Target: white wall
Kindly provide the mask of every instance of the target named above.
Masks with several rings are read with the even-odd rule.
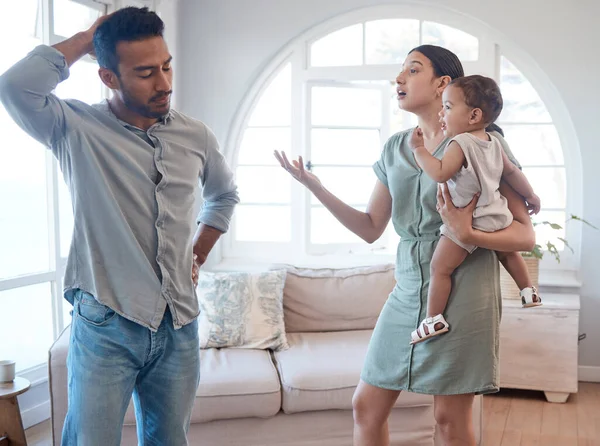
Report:
[[[178,71],[176,75],[176,95],[179,109],[205,122],[212,127],[221,142],[225,141],[234,116],[247,91],[263,68],[282,47],[311,27],[338,15],[358,8],[392,2],[368,0],[237,0],[178,0]],[[600,223],[600,175],[596,172],[600,167],[600,147],[594,130],[600,124],[599,99],[600,87],[597,78],[600,73],[599,51],[600,31],[597,20],[600,15],[600,3],[595,0],[502,0],[433,0],[417,3],[452,9],[484,22],[527,52],[550,79],[561,96],[575,125],[581,151],[583,186],[583,217]],[[587,339],[580,344],[580,365],[600,366],[600,282],[600,232],[585,229],[581,252],[582,305],[580,331],[587,333]]]

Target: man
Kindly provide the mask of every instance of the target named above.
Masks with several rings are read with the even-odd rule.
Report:
[[[218,150],[216,138],[204,124],[170,109],[172,77],[171,58],[163,37],[164,24],[158,16],[146,8],[126,8],[98,20],[90,29],[52,47],[39,46],[0,77],[0,99],[11,116],[25,131],[52,150],[59,161],[72,198],[75,225],[65,276],[65,298],[74,305],[68,361],[69,407],[63,431],[62,445],[119,445],[125,411],[133,392],[140,445],[184,445],[199,377],[199,347],[196,318],[199,310],[194,287],[198,269],[216,242],[228,228],[235,204],[239,201],[231,170]],[[70,66],[87,53],[96,53],[101,80],[112,90],[112,99],[93,106],[74,100],[63,101],[52,94],[57,84],[68,77]],[[202,184],[204,203],[195,234],[193,211],[199,180]]]

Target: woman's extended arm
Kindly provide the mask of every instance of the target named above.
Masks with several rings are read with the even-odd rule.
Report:
[[[391,217],[392,199],[389,190],[381,181],[377,181],[372,193],[365,213],[360,211],[343,202],[324,187],[316,176],[310,172],[305,170],[302,157],[290,163],[284,152],[275,152],[275,156],[283,168],[294,178],[309,189],[315,196],[333,215],[339,221],[347,228],[368,243],[372,243],[381,237]]]

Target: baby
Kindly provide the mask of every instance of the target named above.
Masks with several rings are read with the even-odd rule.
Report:
[[[443,92],[443,107],[439,114],[444,134],[451,139],[441,159],[437,159],[425,148],[421,129],[417,128],[412,132],[410,144],[416,160],[425,173],[439,183],[446,182],[455,207],[465,207],[476,193],[480,194],[473,216],[473,227],[481,231],[492,232],[504,229],[512,223],[513,217],[508,208],[507,201],[499,192],[501,177],[524,197],[533,213],[539,213],[540,201],[523,173],[508,158],[499,140],[485,130],[500,116],[503,103],[500,89],[493,79],[477,75],[454,79]],[[449,331],[449,325],[443,315],[451,290],[451,275],[477,247],[461,243],[443,224],[440,231],[442,235],[432,258],[427,310],[427,316],[411,335],[411,345]],[[497,252],[499,259],[519,287],[523,307],[541,306],[541,300],[531,282],[524,260],[518,252],[505,253]]]

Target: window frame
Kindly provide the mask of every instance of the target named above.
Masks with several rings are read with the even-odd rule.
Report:
[[[527,53],[501,33],[483,23],[443,7],[432,8],[405,3],[359,9],[336,17],[310,29],[286,46],[266,67],[245,97],[234,118],[229,138],[225,142],[225,154],[230,164],[235,169],[239,143],[245,127],[245,121],[252,113],[252,104],[256,102],[270,83],[269,78],[276,67],[288,62],[292,62],[292,157],[297,158],[308,144],[307,95],[307,84],[315,81],[332,80],[348,82],[354,80],[381,80],[383,76],[389,79],[395,78],[398,69],[397,65],[368,65],[344,67],[310,67],[310,45],[330,33],[355,24],[386,18],[417,19],[421,21],[430,21],[453,27],[477,37],[479,41],[479,58],[475,62],[462,62],[466,73],[479,73],[499,80],[501,55],[508,58],[534,87],[549,113],[558,134],[563,153],[566,182],[566,217],[572,214],[581,215],[582,199],[581,163],[578,139],[568,110],[560,94],[545,74]],[[265,255],[256,255],[256,249],[239,251],[231,232],[224,237],[220,258],[216,259],[215,266],[231,264],[242,265],[258,261],[266,264],[284,262],[327,266],[345,264],[362,264],[371,262],[394,261],[394,256],[370,255],[343,256],[334,254],[318,256],[311,255],[304,247],[307,239],[295,231],[298,241],[278,250],[276,246],[270,246]],[[579,264],[582,228],[577,224],[568,224],[565,229],[565,236],[576,253],[566,250],[561,253],[561,264],[546,254],[540,265],[541,271],[563,271],[576,277]],[[305,207],[292,206],[292,221],[308,230]],[[307,191],[294,181],[292,195],[309,203]],[[256,247],[267,245],[259,242]]]
[[[46,175],[47,212],[48,232],[49,266],[47,270],[34,273],[29,273],[14,277],[0,278],[0,292],[40,284],[50,283],[52,299],[52,313],[53,341],[57,339],[60,334],[69,323],[64,316],[66,310],[63,294],[63,278],[66,267],[67,257],[61,255],[61,235],[60,226],[61,222],[59,202],[59,182],[63,180],[58,162],[50,150],[40,146],[39,150],[44,150]],[[57,35],[53,33],[54,0],[38,0],[38,13],[40,17],[38,27],[41,32],[40,40],[42,44],[53,45],[69,37]],[[37,365],[20,370],[16,373],[21,376],[34,377],[37,382],[45,377],[46,360]],[[103,14],[110,10],[109,5],[89,0],[74,0]],[[86,64],[93,61],[86,54],[84,61]],[[104,87],[103,96],[108,98],[108,89]]]

